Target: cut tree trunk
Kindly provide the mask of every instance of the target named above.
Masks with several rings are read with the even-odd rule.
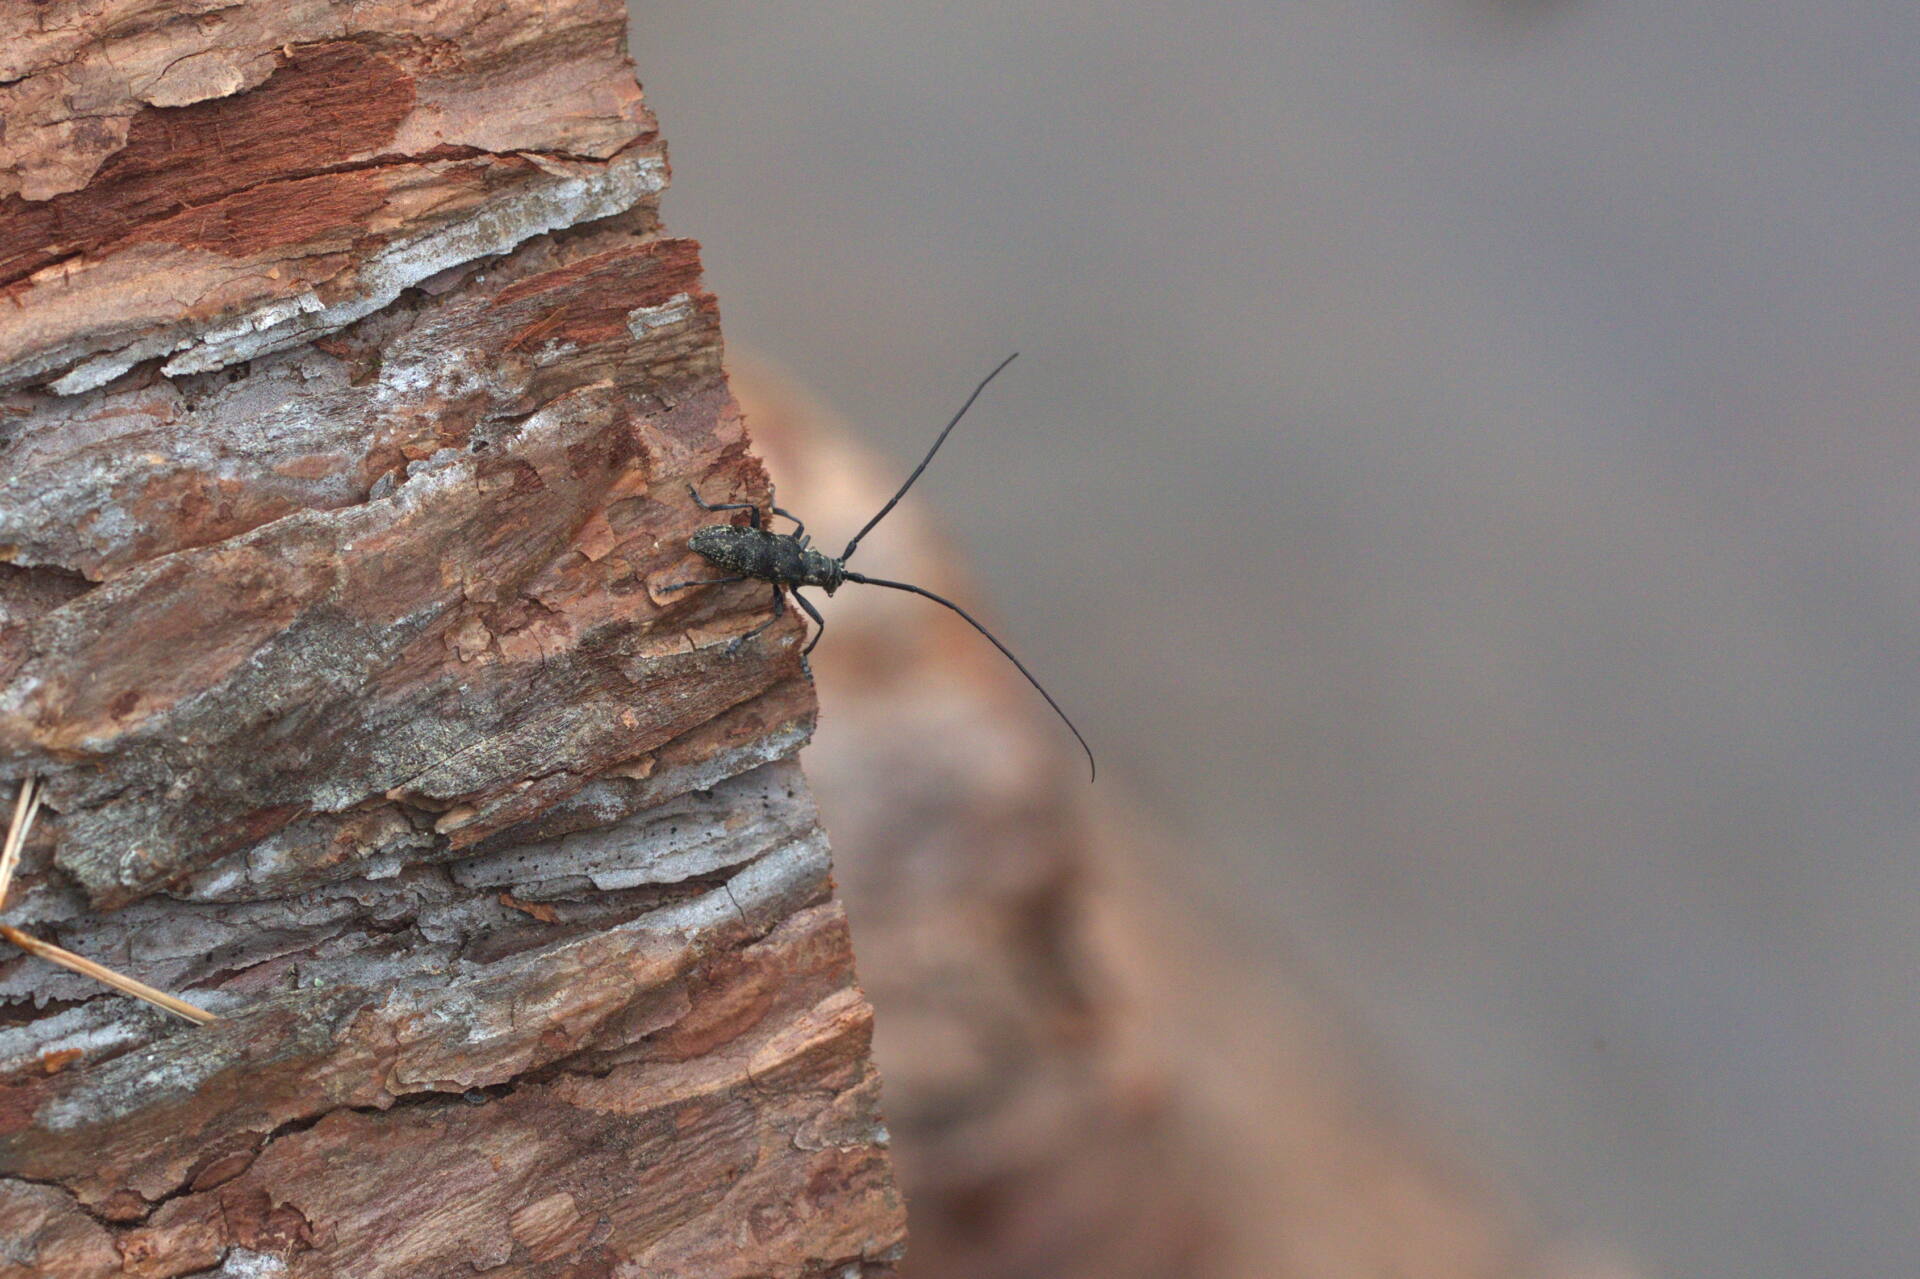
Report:
[[[809,789],[792,760],[815,714],[793,617],[733,654],[727,643],[765,617],[763,585],[661,593],[663,583],[710,575],[684,548],[705,515],[686,493],[764,499],[765,482],[721,373],[718,321],[692,245],[659,230],[665,156],[623,53],[624,9],[612,0],[494,6],[95,0],[0,10],[0,777],[42,779],[48,801],[0,919],[198,1004],[220,1020],[196,1027],[18,952],[0,952],[0,1275],[873,1276],[893,1274],[905,1231],[878,1115],[869,1026]]]

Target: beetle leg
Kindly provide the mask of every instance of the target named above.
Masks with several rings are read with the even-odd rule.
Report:
[[[735,503],[709,504],[701,498],[696,488],[691,483],[687,486],[694,502],[704,510],[711,512],[738,510],[749,510],[751,527],[757,530],[763,527],[759,507],[752,503]]]
[[[772,615],[765,621],[748,632],[729,641],[727,650],[729,654],[735,653],[747,642],[765,631],[784,615],[785,607],[785,595],[784,588],[776,582],[773,586],[774,596],[774,606]]]
[[[813,620],[817,628],[815,633],[802,652],[803,661],[818,644],[824,633],[825,620],[815,606],[796,589],[792,593],[794,602]]]
[[[745,580],[748,575],[741,574],[720,579],[692,580],[663,585],[655,589],[662,593],[667,593],[677,591],[688,587],[726,584]]]

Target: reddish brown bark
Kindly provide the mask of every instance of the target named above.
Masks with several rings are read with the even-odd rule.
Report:
[[[890,1274],[903,1236],[867,1052],[870,1026],[807,786],[791,761],[814,716],[792,621],[733,656],[724,642],[760,620],[758,591],[659,593],[661,583],[702,573],[683,546],[704,515],[686,494],[765,491],[720,369],[719,330],[692,243],[662,236],[655,207],[665,160],[621,49],[624,10],[608,0],[498,6],[95,0],[0,13],[0,545],[0,776],[44,778],[48,799],[4,919],[201,1004],[223,1020],[187,1027],[32,958],[0,956],[0,1275],[823,1275]]]

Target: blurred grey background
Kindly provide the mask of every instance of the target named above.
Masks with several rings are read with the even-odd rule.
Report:
[[[1695,1277],[1912,1276],[1920,1245],[1920,477],[1920,240],[1920,13],[1909,0],[1600,0],[897,5],[843,0],[663,0],[636,6],[632,48],[676,162],[668,225],[702,240],[731,341],[788,364],[904,467],[999,356],[1021,350],[920,488],[968,548],[1004,632],[1101,749],[1104,785],[1127,789],[1187,831],[1190,859],[1166,870],[1260,966],[1307,956],[1463,1142],[1566,1229],[1615,1247],[1650,1274]]]

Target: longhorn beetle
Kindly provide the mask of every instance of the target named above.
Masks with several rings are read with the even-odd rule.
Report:
[[[707,503],[692,484],[688,486],[693,501],[706,512],[747,510],[750,527],[742,528],[731,523],[702,526],[689,538],[689,548],[732,575],[714,579],[681,582],[660,587],[661,592],[736,582],[752,578],[773,584],[773,613],[766,621],[728,643],[732,653],[773,625],[784,613],[787,592],[816,625],[816,632],[803,651],[803,661],[824,635],[825,620],[812,603],[799,593],[799,587],[819,587],[830,597],[845,581],[873,585],[922,595],[959,615],[1007,657],[1061,718],[1087,754],[1091,777],[1097,770],[1091,748],[1061,707],[1011,651],[960,606],[926,589],[910,584],[869,577],[846,568],[862,539],[892,510],[923,472],[950,433],[986,387],[1016,356],[1017,352],[1001,362],[979,384],[939,434],[929,451],[900,488],[851,540],[837,559],[812,548],[801,520],[769,501],[767,525],[775,514],[795,523],[792,534],[777,534],[763,523],[761,509],[754,503]]]

